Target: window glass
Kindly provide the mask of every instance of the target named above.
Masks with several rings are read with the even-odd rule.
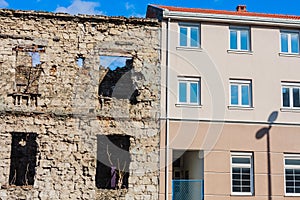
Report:
[[[190,83],[190,102],[193,103],[198,103],[198,83]]]
[[[293,107],[300,107],[300,97],[299,88],[293,88]]]
[[[241,36],[241,50],[249,50],[248,44],[249,38],[249,32],[246,30],[244,30],[240,32]]]
[[[231,30],[230,33],[230,49],[236,49],[238,48],[237,44],[238,46],[237,41],[237,31],[233,30]]]
[[[250,105],[249,98],[250,100],[249,91],[249,86],[245,85],[242,85],[242,105]]]
[[[191,27],[191,47],[198,47],[199,45],[199,28],[197,27]]]
[[[285,164],[288,165],[299,165],[300,167],[300,159],[285,159]]]
[[[180,46],[187,46],[187,35],[188,29],[185,27],[180,27]]]
[[[231,85],[231,104],[234,105],[238,105],[238,86],[236,85]]]
[[[282,93],[283,103],[283,107],[290,107],[290,99],[289,88],[282,88]]]
[[[232,159],[232,163],[248,164],[250,164],[251,160],[250,162],[250,158],[237,157],[233,157]]]
[[[294,53],[299,53],[299,35],[297,34],[291,34],[291,52]]]
[[[187,102],[187,83],[181,82],[179,84],[179,102]]]
[[[281,52],[288,52],[288,35],[285,33],[281,33]]]

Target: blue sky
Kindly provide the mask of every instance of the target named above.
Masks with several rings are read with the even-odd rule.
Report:
[[[296,15],[300,15],[300,4],[299,0],[127,0],[123,1],[115,0],[0,0],[0,8],[28,10],[36,10],[56,12],[64,12],[74,14],[82,13],[83,14],[101,14],[111,16],[123,16],[130,17],[128,16],[144,17],[146,10],[148,4],[155,4],[179,6],[184,7],[205,8],[227,10],[235,10],[236,5],[243,4],[247,5],[247,10],[254,12],[272,13]]]

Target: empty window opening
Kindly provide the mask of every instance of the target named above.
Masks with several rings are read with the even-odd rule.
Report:
[[[23,186],[34,185],[34,179],[36,171],[36,165],[37,157],[38,145],[36,141],[37,135],[36,133],[12,133],[11,154],[11,161],[10,170],[9,183],[10,185]]]
[[[40,60],[40,56],[39,52],[28,52],[28,54],[31,58],[31,66],[33,67],[37,67],[41,64]]]
[[[114,97],[118,99],[128,99],[132,102],[135,102],[136,96],[138,95],[137,88],[133,81],[133,59],[129,57],[105,56],[100,56],[100,68],[103,73],[99,81],[99,97]]]
[[[130,136],[114,135],[97,135],[97,157],[96,180],[96,187],[103,189],[115,189],[128,188],[129,169],[130,161],[130,155],[129,151],[130,145]]]
[[[84,58],[82,57],[78,57],[76,60],[77,66],[79,67],[83,67],[84,65]]]
[[[21,45],[16,47],[12,50],[15,50],[17,54],[16,53],[17,59],[17,66],[38,67],[40,67],[41,63],[42,65],[40,58],[40,53],[44,53],[45,51],[45,47],[38,45]]]
[[[45,52],[45,47],[44,47],[37,45],[23,45],[13,48],[16,52],[16,88],[18,93],[34,94],[38,94],[38,82],[40,75],[42,71],[41,65],[40,54]]]

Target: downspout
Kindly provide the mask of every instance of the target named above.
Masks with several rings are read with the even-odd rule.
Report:
[[[167,25],[166,44],[166,88],[166,119],[165,138],[165,191],[165,199],[168,200],[169,198],[169,162],[170,164],[169,159],[169,77],[170,57],[169,49],[170,45],[170,18],[168,18],[167,21]]]

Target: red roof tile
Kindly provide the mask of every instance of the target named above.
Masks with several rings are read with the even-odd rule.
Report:
[[[196,8],[186,8],[170,6],[157,5],[153,5],[155,6],[162,9],[166,9],[170,11],[179,12],[201,13],[206,14],[211,14],[230,15],[240,16],[259,17],[274,18],[287,19],[296,20],[300,20],[300,16],[287,15],[279,14],[268,14],[264,13],[246,12],[229,11],[221,10],[204,9]]]

